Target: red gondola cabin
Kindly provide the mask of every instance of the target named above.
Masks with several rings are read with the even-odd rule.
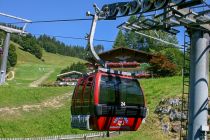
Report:
[[[107,131],[134,131],[138,129],[142,122],[142,119],[145,118],[147,110],[145,106],[145,101],[142,89],[138,81],[130,75],[126,73],[104,69],[101,69],[96,72],[88,76],[81,78],[78,82],[75,88],[72,99],[71,112],[72,113],[71,120],[71,124],[72,128],[86,129],[90,130]]]

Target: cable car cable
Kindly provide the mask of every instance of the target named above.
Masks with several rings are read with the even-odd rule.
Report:
[[[40,20],[28,22],[23,21],[19,22],[5,23],[6,24],[21,24],[28,23],[32,24],[37,23],[46,23],[61,22],[69,22],[84,21],[89,21],[93,19],[87,18],[80,18],[78,19],[61,19],[47,20]]]
[[[27,23],[31,24],[42,23],[48,23],[63,22],[69,22],[84,21],[90,21],[93,19],[91,18],[79,18],[77,19],[60,19],[46,20],[37,20],[29,22],[21,21],[22,22],[18,22],[4,23],[7,24],[23,24]],[[144,15],[144,17],[149,17],[154,16],[154,14],[150,14],[148,15]],[[121,18],[123,16],[117,16],[117,18]]]
[[[52,37],[59,38],[71,39],[80,40],[87,40],[87,38],[78,37],[68,36],[53,35],[43,34],[31,34],[36,36],[45,35]],[[112,40],[98,39],[94,39],[94,41],[103,42],[112,43],[116,42]],[[182,45],[174,44],[175,43],[170,43],[171,46],[172,45],[176,47],[171,47],[172,48],[184,49],[182,48],[183,46]],[[147,35],[142,33],[140,33],[142,34],[138,33],[140,35],[146,36],[146,37],[154,39],[155,38],[156,41],[157,38]],[[159,38],[157,39],[161,40],[161,42],[165,43],[165,41],[166,43],[166,41]],[[169,43],[168,41],[166,44],[169,44]],[[165,47],[165,48],[169,48],[169,47]],[[193,26],[192,28],[194,28]],[[196,29],[198,29],[197,27]],[[201,29],[200,27],[199,29]]]
[[[36,36],[45,35],[52,37],[59,38],[73,39],[78,40],[87,40],[87,38],[78,37],[68,36],[52,35],[44,34],[31,34]],[[112,43],[116,42],[112,40],[98,39],[94,39],[94,41],[103,42]]]

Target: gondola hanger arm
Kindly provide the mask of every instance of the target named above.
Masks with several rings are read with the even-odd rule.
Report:
[[[95,12],[97,12],[93,15],[89,13],[91,12],[87,12],[86,16],[87,15],[88,16],[92,16],[93,18],[91,27],[90,34],[88,36],[88,47],[90,47],[91,55],[92,53],[93,57],[97,63],[103,67],[107,68],[105,67],[107,67],[105,61],[101,59],[97,53],[96,53],[93,42],[94,40],[95,33],[97,24],[97,22],[99,19],[99,17],[101,13],[100,14],[100,10],[94,3]]]

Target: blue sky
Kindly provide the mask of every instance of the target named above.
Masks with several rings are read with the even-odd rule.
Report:
[[[117,2],[121,0],[11,0],[0,0],[0,12],[1,12],[21,17],[32,20],[32,21],[39,20],[65,19],[86,18],[86,12],[89,11],[93,12],[93,3],[96,3],[100,8],[103,4]],[[31,24],[27,27],[27,31],[33,34],[44,34],[66,36],[85,37],[86,33],[89,33],[91,21],[79,21],[77,22],[69,22],[49,23]],[[100,21],[98,24],[95,38],[99,39],[114,40],[117,34],[118,30],[116,27],[123,22],[127,20],[127,18],[121,18],[114,21]],[[87,42],[84,40],[63,39],[57,38],[67,44],[78,45],[86,46]],[[111,49],[113,43],[95,42],[95,44],[103,44],[106,50]],[[179,43],[182,44],[183,42],[183,35],[182,35],[184,28],[180,28],[181,32],[178,36]],[[14,22],[13,20],[9,20],[1,17],[0,22]]]

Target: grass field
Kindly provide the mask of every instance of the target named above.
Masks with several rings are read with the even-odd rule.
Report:
[[[169,97],[174,97],[181,96],[182,90],[182,78],[180,77],[169,77],[171,78],[167,78],[151,79],[141,80],[142,87],[144,88],[144,91],[147,102],[147,104],[149,108],[149,115],[147,119],[146,118],[146,123],[142,124],[142,125],[138,131],[134,132],[127,132],[119,136],[114,138],[110,138],[110,139],[117,140],[160,140],[166,140],[170,139],[168,135],[164,134],[163,133],[157,117],[154,113],[155,108],[161,100],[161,99]]]
[[[39,60],[30,54],[22,51],[21,49],[17,49],[18,55],[18,63],[15,69],[15,78],[6,85],[0,87],[0,138],[17,137],[34,137],[59,135],[83,133],[87,133],[90,131],[83,131],[75,129],[71,129],[70,124],[70,96],[60,101],[61,106],[57,107],[49,106],[45,106],[40,109],[30,110],[29,111],[20,109],[15,113],[1,114],[1,108],[19,108],[25,105],[30,106],[30,105],[34,106],[45,105],[47,101],[73,92],[73,87],[41,87],[33,88],[29,87],[30,83],[38,79],[48,72],[53,71],[49,78],[44,82],[51,82],[55,80],[57,75],[63,67],[65,67],[73,62],[84,61],[76,58],[61,56],[44,52],[44,61]],[[170,138],[162,133],[160,125],[154,112],[155,107],[162,98],[177,96],[181,96],[182,81],[181,77],[169,77],[171,78],[145,79],[141,80],[141,84],[144,90],[149,110],[149,116],[139,130],[135,132],[127,132],[117,137],[109,139],[122,140],[132,139],[137,140],[166,140]]]
[[[54,67],[62,67],[62,68],[75,62],[81,61],[79,62],[83,62],[85,61],[78,58],[66,56],[64,56],[57,54],[50,53],[43,51],[43,53],[42,60],[38,59],[33,55],[27,52],[23,51],[19,45],[15,43],[11,42],[14,44],[15,44],[18,57],[18,65],[21,64],[42,64],[46,66],[46,65],[50,65]]]
[[[58,109],[45,109],[41,111],[37,112],[21,112],[21,115],[14,117],[11,116],[6,118],[0,119],[0,125],[2,132],[0,130],[0,137],[32,137],[39,136],[56,135],[69,134],[86,133],[89,131],[85,131],[75,130],[70,128],[69,119],[70,112],[69,108],[70,102],[70,98],[65,100],[65,105]],[[153,112],[154,112],[155,107],[162,98],[170,97],[175,96],[181,96],[181,77],[172,77],[170,78],[151,79],[141,80],[142,86],[143,86],[149,109],[149,116],[146,121],[137,132],[127,132],[123,134],[118,137],[112,138],[110,139],[122,140],[133,139],[140,140],[138,139],[147,140],[166,140],[168,139],[167,135],[164,135],[161,130],[160,124],[158,123],[157,118]],[[30,103],[28,102],[34,103],[39,102],[45,99],[46,95],[45,91],[53,90],[57,89],[61,96],[65,91],[65,90],[69,91],[69,89],[63,88],[48,88],[46,89],[39,89],[39,90],[34,98],[32,94],[33,99],[27,97],[23,99],[25,99],[25,103]],[[15,97],[10,101],[6,101],[12,103],[15,105],[19,105],[19,101],[14,101]],[[50,96],[54,96],[56,94],[56,90],[54,94],[53,92]],[[38,96],[39,100],[36,100],[36,96]],[[63,93],[59,92],[63,90]]]
[[[42,110],[37,111],[23,112],[18,113],[18,115],[14,116],[8,116],[0,119],[0,137],[31,137],[48,136],[62,134],[69,134],[86,133],[83,131],[72,129],[71,130],[70,123],[70,108],[69,106],[70,102],[70,98],[69,98],[65,100],[65,105],[59,108],[46,108]]]
[[[40,87],[34,88],[28,87],[32,82],[38,80],[44,75],[52,71],[52,74],[43,82],[54,82],[56,79],[56,75],[60,73],[60,70],[67,66],[68,66],[75,62],[85,62],[83,60],[76,58],[64,56],[43,52],[43,61],[36,58],[29,53],[23,51],[19,45],[15,44],[17,52],[18,58],[18,62],[15,68],[13,69],[15,73],[15,77],[12,81],[7,81],[6,85],[0,87],[0,110],[6,108],[7,113],[0,112],[0,137],[26,137],[41,136],[52,135],[62,133],[62,134],[77,133],[83,133],[83,131],[75,130],[71,130],[69,122],[69,114],[70,116],[69,107],[70,97],[65,99],[62,106],[58,108],[50,107],[52,106],[48,100],[65,95],[67,93],[72,93],[74,87]],[[44,107],[40,110],[24,111],[22,107],[26,106],[27,107],[29,106],[36,107],[40,105],[45,105],[47,102],[49,107]],[[16,108],[22,108],[16,111],[16,112],[12,114],[12,109],[18,109]],[[8,110],[10,111],[8,114]]]
[[[1,89],[0,96],[0,108],[3,107],[9,107],[18,106],[26,104],[31,104],[38,103],[51,97],[54,97],[65,93],[69,93],[73,91],[73,88],[71,87],[52,87],[50,88],[46,87],[38,88],[20,87],[8,85],[9,86],[4,86],[0,88]]]
[[[59,55],[57,54],[48,53],[44,51],[43,52],[43,58],[42,56],[43,61],[39,59],[38,59],[33,55],[27,52],[23,51],[19,45],[14,43],[16,47],[18,58],[18,62],[16,67],[15,68],[15,79],[12,81],[8,83],[10,84],[20,86],[26,86],[30,84],[32,82],[38,79],[43,76],[43,75],[52,71],[52,73],[49,77],[45,82],[53,82],[56,80],[56,76],[59,74],[62,69],[66,67],[71,65],[72,63],[79,62],[84,62],[86,61],[77,58]]]

